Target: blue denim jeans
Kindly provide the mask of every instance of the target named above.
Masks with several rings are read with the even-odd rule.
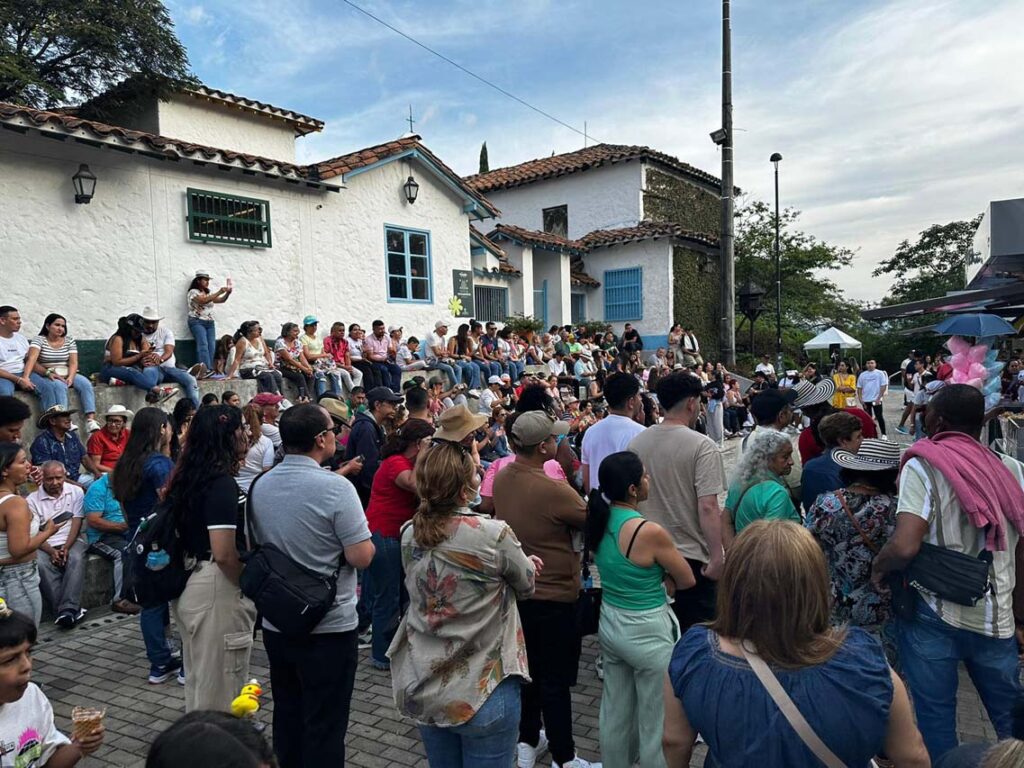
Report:
[[[509,360],[508,365],[510,370],[510,374],[513,381],[519,381],[522,377],[525,371],[526,363],[519,360]]]
[[[209,370],[213,371],[213,357],[216,347],[216,337],[215,324],[213,320],[204,320],[188,317],[188,327],[196,342],[196,360],[206,365]]]
[[[901,664],[910,689],[919,728],[933,763],[957,745],[956,715],[959,662],[963,662],[979,694],[999,738],[1005,738],[1011,735],[1013,705],[1020,692],[1016,638],[997,639],[966,630],[955,628],[944,622],[918,597],[916,617],[911,621],[899,621],[898,638]]]
[[[388,663],[387,651],[399,625],[402,613],[408,604],[408,596],[403,581],[400,539],[373,533],[371,539],[376,548],[376,553],[369,567],[373,594],[372,617],[372,660],[380,664]]]
[[[55,405],[68,407],[68,387],[64,381],[53,379],[32,372],[30,379],[35,385],[40,398],[42,410],[46,410]],[[91,383],[87,377],[77,373],[74,379],[74,388],[77,392],[80,400],[83,413],[90,414],[95,413],[96,407],[94,391]]]
[[[462,383],[473,389],[478,389],[481,387],[479,370],[475,364],[469,361],[456,361],[456,365],[460,372],[462,379]]]
[[[508,677],[500,683],[468,722],[454,727],[418,726],[427,754],[429,765],[433,768],[507,768],[515,761],[520,715],[521,678],[517,677]]]
[[[150,366],[141,370],[133,367],[127,367],[104,365],[100,372],[100,380],[105,384],[110,378],[115,378],[148,392],[158,385],[163,379],[161,368],[157,366]]]
[[[428,370],[435,370],[440,371],[447,375],[453,386],[457,386],[460,382],[460,376],[452,366],[439,360],[429,363]]]
[[[393,363],[388,363],[374,362],[373,364],[380,375],[382,380],[382,385],[388,387],[397,393],[401,393],[401,383],[402,371],[400,367]]]
[[[171,647],[167,637],[167,627],[169,623],[169,605],[164,605],[151,608],[144,608],[140,613],[140,624],[148,660],[152,666],[165,667],[171,662],[172,656]]]
[[[198,409],[200,402],[198,385],[195,377],[188,373],[188,371],[176,367],[166,366],[160,366],[164,381],[169,381],[180,385],[183,395],[187,397]]]

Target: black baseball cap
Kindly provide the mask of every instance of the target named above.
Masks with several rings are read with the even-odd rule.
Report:
[[[367,392],[367,397],[368,403],[372,406],[374,403],[384,401],[397,403],[402,402],[403,397],[393,392],[390,388],[381,386],[373,388]]]

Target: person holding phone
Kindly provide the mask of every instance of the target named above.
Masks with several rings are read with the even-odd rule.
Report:
[[[27,454],[21,446],[15,443],[0,443],[0,589],[11,609],[29,616],[37,627],[41,619],[42,603],[36,557],[36,550],[66,524],[49,520],[42,524],[37,516],[32,513],[27,502],[18,494],[17,489],[28,480],[31,465]]]

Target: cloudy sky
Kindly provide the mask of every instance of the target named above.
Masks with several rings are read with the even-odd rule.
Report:
[[[750,196],[771,199],[771,152],[782,152],[782,204],[803,210],[802,227],[820,239],[855,249],[855,265],[838,279],[852,299],[879,300],[889,286],[869,275],[876,263],[929,225],[975,216],[988,201],[1024,195],[1024,0],[733,0],[736,183]],[[419,48],[339,0],[250,0],[246,2],[169,0],[168,4],[196,73],[206,84],[316,116],[328,123],[323,133],[300,140],[300,160],[323,159],[402,135],[410,103],[425,142],[460,173],[475,173],[480,143],[487,140],[492,168],[582,147],[583,137],[507,98]],[[355,0],[359,5],[496,84],[581,130],[585,121],[592,141],[649,145],[718,175],[720,159],[707,134],[720,124],[720,3],[708,0]]]

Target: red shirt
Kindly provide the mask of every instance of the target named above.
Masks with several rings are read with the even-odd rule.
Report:
[[[370,531],[386,537],[399,538],[401,526],[413,517],[417,508],[417,498],[415,493],[403,489],[396,485],[395,480],[403,471],[414,469],[414,461],[401,454],[395,454],[382,461],[373,479],[369,504],[366,511],[366,517]]]
[[[128,428],[124,428],[116,440],[110,434],[105,427],[91,434],[88,440],[87,447],[87,454],[93,456],[100,456],[99,461],[102,466],[113,467],[122,455],[131,432]]]
[[[801,463],[805,465],[810,460],[822,454],[824,450],[815,440],[812,429],[808,428],[801,432],[798,443]],[[840,409],[857,417],[862,426],[862,437],[867,438],[877,438],[877,429],[872,418],[865,410],[855,407]]]
[[[345,365],[345,357],[348,352],[348,343],[344,338],[336,340],[331,336],[326,336],[323,341],[324,352],[330,355],[334,362],[340,365]]]

